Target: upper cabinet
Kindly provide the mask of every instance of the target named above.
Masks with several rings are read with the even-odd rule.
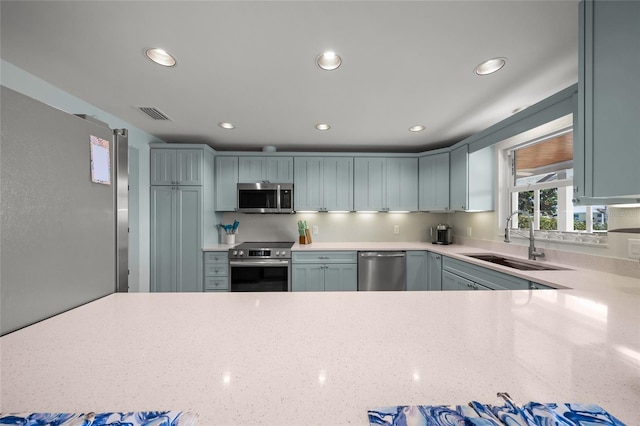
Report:
[[[239,183],[253,183],[266,181],[273,183],[293,183],[293,157],[276,157],[254,156],[248,156],[246,157],[239,157],[238,180]]]
[[[493,191],[494,183],[494,150],[492,146],[469,153],[469,145],[464,145],[450,151],[450,209],[456,211],[489,211],[494,209]]]
[[[449,152],[425,156],[419,159],[419,211],[445,212],[449,210]]]
[[[151,185],[194,185],[199,186],[203,184],[203,149],[168,149],[155,147],[151,149],[151,176],[150,174]]]
[[[234,156],[232,157],[216,157],[215,172],[215,211],[235,211],[237,207],[238,161],[238,157]]]
[[[296,157],[294,163],[294,206],[297,211],[353,211],[353,157]]]
[[[354,160],[354,210],[359,211],[418,211],[418,158],[376,158],[361,157]]]
[[[640,103],[640,1],[585,1],[580,3],[580,46],[578,104],[578,112],[574,146],[574,189],[576,197],[614,197],[640,194]]]

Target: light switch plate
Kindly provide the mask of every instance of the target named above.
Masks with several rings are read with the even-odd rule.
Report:
[[[629,239],[628,242],[628,257],[632,259],[640,259],[640,239]]]

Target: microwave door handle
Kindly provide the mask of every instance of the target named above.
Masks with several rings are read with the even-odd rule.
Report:
[[[281,188],[279,184],[277,185],[276,200],[277,205],[276,207],[278,211],[281,211]]]

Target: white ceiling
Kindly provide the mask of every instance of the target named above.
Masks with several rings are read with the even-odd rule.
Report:
[[[515,108],[531,105],[578,81],[578,1],[193,1],[1,1],[1,58],[167,142],[206,143],[219,150],[261,149],[264,145],[275,145],[279,151],[398,151],[415,152],[450,145],[511,115]],[[177,56],[178,66],[164,69],[148,60],[142,52],[148,47],[162,47]],[[344,59],[340,69],[325,72],[315,65],[315,57],[324,50],[334,50]],[[509,63],[496,74],[479,77],[472,71],[478,63],[493,57],[506,57]],[[136,109],[141,105],[156,107],[173,121],[155,121]],[[324,133],[314,129],[315,123],[326,122],[333,127]],[[224,130],[216,125],[224,120],[235,123],[235,130]],[[421,123],[427,127],[424,132],[410,133],[408,128]]]

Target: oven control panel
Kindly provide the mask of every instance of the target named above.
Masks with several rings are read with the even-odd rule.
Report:
[[[288,249],[247,249],[237,248],[229,250],[229,259],[249,259],[251,258],[256,259],[287,259],[291,257],[291,251]]]

